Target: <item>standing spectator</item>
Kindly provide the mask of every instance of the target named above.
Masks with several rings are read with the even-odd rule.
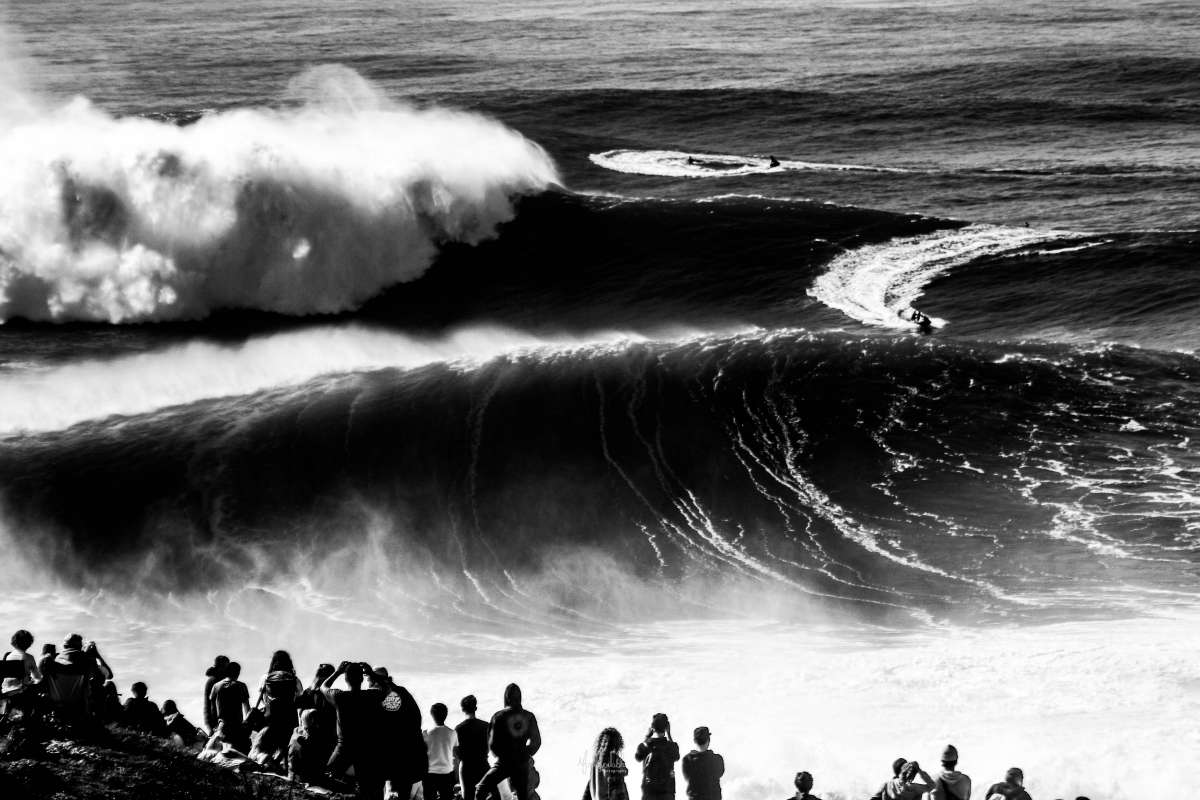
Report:
[[[906,757],[899,757],[894,760],[892,765],[893,779],[898,778],[902,769],[907,762]],[[880,787],[868,800],[883,800],[886,792],[889,781],[885,781]]]
[[[808,771],[802,771],[797,773],[794,780],[794,784],[796,788],[796,795],[788,800],[822,800],[809,792],[814,784],[813,776]]]
[[[541,736],[535,715],[523,708],[521,688],[513,682],[507,686],[504,693],[505,707],[492,716],[489,729],[489,749],[497,760],[480,781],[476,790],[476,800],[490,800],[497,791],[499,783],[507,779],[512,792],[518,800],[530,800],[531,759],[541,747]]]
[[[435,726],[424,734],[428,755],[428,769],[423,786],[424,800],[451,800],[454,794],[458,765],[455,753],[458,747],[458,740],[454,730],[444,724],[449,710],[443,703],[435,703],[430,710]]]
[[[639,744],[635,752],[635,759],[643,763],[643,776],[641,784],[643,800],[674,800],[676,788],[675,783],[674,765],[680,759],[679,746],[671,739],[669,719],[665,713],[658,713],[653,716],[651,725],[643,742]]]
[[[259,702],[263,703],[266,726],[257,743],[257,748],[266,760],[272,762],[282,762],[297,724],[297,702],[304,689],[303,684],[297,676],[290,655],[285,651],[279,650],[273,654],[268,671],[260,682],[258,693]]]
[[[167,734],[165,721],[158,706],[147,698],[147,685],[140,681],[132,684],[131,689],[132,696],[124,704],[121,722],[123,726],[135,730],[151,735],[165,737]]]
[[[932,791],[933,785],[933,780],[919,765],[916,761],[905,763],[901,770],[899,776],[886,783],[884,790],[884,800],[917,800],[921,795]],[[919,775],[925,783],[918,783],[914,780]]]
[[[984,795],[985,800],[990,800],[994,795],[999,794],[1007,800],[1031,800],[1030,796],[1023,786],[1024,778],[1023,770],[1018,767],[1012,767],[1007,770],[1004,781],[992,785]]]
[[[429,766],[428,749],[422,729],[422,716],[417,701],[405,687],[396,684],[390,677],[385,667],[377,667],[371,675],[372,685],[383,691],[382,737],[383,757],[387,779],[393,793],[405,798],[410,797],[414,785],[424,781]]]
[[[474,695],[469,695],[461,699],[460,706],[467,718],[455,728],[458,743],[456,754],[460,764],[460,783],[463,800],[475,800],[475,787],[488,770],[488,723],[476,718],[477,700]]]
[[[588,783],[584,790],[583,800],[628,800],[629,795],[625,780],[628,769],[620,754],[624,744],[623,738],[617,729],[610,727],[601,731],[595,744]]]
[[[692,800],[721,800],[722,795],[720,781],[725,769],[722,756],[710,750],[711,735],[708,727],[702,726],[694,730],[694,742],[697,748],[683,757],[681,764],[682,772],[687,783],[686,796]]]
[[[362,689],[364,675],[372,672],[368,664],[343,661],[337,670],[324,681],[323,691],[336,710],[338,743],[328,763],[334,778],[340,779],[348,767],[353,767],[358,785],[357,797],[361,800],[380,800],[386,780],[382,759],[382,691],[372,688]],[[332,684],[343,674],[349,690],[332,689]]]
[[[215,731],[218,720],[218,716],[212,698],[213,686],[227,676],[227,669],[230,662],[227,656],[219,655],[214,658],[214,664],[206,670],[206,679],[203,700],[203,712],[204,724],[210,735]]]
[[[248,686],[240,681],[241,665],[237,662],[231,662],[226,665],[224,672],[225,676],[214,684],[210,696],[218,723],[223,723],[223,739],[241,754],[248,754],[251,748],[249,730],[244,721],[250,710]]]
[[[950,744],[944,749],[941,760],[942,770],[934,782],[934,787],[931,797],[935,800],[969,800],[972,788],[971,778],[965,774],[956,770],[958,759],[958,752],[954,745]]]

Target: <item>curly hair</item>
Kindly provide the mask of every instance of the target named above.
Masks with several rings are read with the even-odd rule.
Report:
[[[604,756],[610,753],[618,753],[623,749],[624,743],[623,737],[617,729],[613,727],[607,727],[600,732],[595,743],[593,756],[595,761],[603,760]]]

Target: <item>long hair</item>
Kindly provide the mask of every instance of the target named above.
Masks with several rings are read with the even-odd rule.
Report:
[[[612,727],[607,727],[600,732],[595,743],[593,757],[593,763],[599,763],[603,761],[606,755],[613,753],[618,753],[622,750],[624,745],[623,738],[619,731]]]
[[[292,660],[289,654],[283,650],[278,650],[272,655],[268,672],[272,672],[281,671],[293,673],[295,672]]]

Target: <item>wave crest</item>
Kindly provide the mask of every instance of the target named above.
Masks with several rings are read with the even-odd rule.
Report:
[[[541,147],[495,121],[473,114],[443,109],[420,109],[389,100],[347,67],[323,67],[293,82],[291,92],[308,95],[304,104],[283,110],[243,109],[209,115],[187,128],[142,118],[113,118],[79,98],[64,107],[0,119],[0,318],[124,322],[198,318],[222,308],[249,308],[289,314],[330,313],[354,308],[389,285],[416,278],[429,266],[442,241],[476,243],[494,234],[497,225],[513,217],[512,196],[541,190],[559,182],[554,163]]]

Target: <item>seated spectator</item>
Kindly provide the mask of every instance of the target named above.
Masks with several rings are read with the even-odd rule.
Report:
[[[124,711],[117,685],[114,681],[108,680],[103,685],[99,702],[95,712],[98,719],[102,724],[122,724]]]
[[[166,737],[166,725],[159,707],[147,698],[147,685],[140,681],[132,684],[131,689],[132,696],[124,704],[121,722],[124,727],[151,735]]]
[[[894,760],[892,765],[893,779],[898,778],[902,769],[907,762],[907,758],[899,757]],[[868,800],[883,800],[886,792],[889,781],[885,781],[880,787]]]
[[[265,734],[259,739],[258,748],[269,761],[281,763],[284,759],[293,733],[297,726],[297,711],[298,701],[304,691],[304,686],[296,674],[289,653],[279,650],[273,654],[268,670],[261,680],[258,692],[259,701],[263,703],[266,723]]]
[[[197,756],[199,760],[211,762],[219,766],[239,772],[254,772],[260,770],[259,766],[245,755],[232,746],[225,738],[224,723],[219,721],[215,730]]]
[[[1004,800],[1031,800],[1030,796],[1023,787],[1024,777],[1022,769],[1018,767],[1013,767],[1007,770],[1004,781],[992,785],[983,796],[989,800],[998,794]]]
[[[165,724],[168,736],[181,746],[189,748],[193,747],[201,741],[201,731],[180,713],[175,702],[172,698],[163,702],[162,708],[163,720]]]
[[[42,650],[42,654],[38,661],[38,668],[40,673],[45,674],[47,670],[47,665],[55,659],[57,655],[57,647],[52,643],[44,643]]]
[[[10,639],[13,650],[6,652],[1,660],[9,667],[0,686],[0,697],[7,708],[18,708],[25,712],[30,712],[35,708],[37,699],[36,685],[41,682],[42,676],[33,655],[28,652],[34,642],[34,636],[27,630],[18,630]]]
[[[316,729],[318,717],[314,709],[306,709],[300,713],[299,723],[290,742],[287,761],[289,779],[297,782],[320,785],[322,782],[328,756],[321,747]]]
[[[112,679],[113,674],[93,641],[84,646],[82,636],[76,633],[67,637],[61,650],[52,661],[47,662],[43,672],[48,698],[56,713],[67,721],[76,722],[91,716],[93,709],[100,706],[104,681]]]

